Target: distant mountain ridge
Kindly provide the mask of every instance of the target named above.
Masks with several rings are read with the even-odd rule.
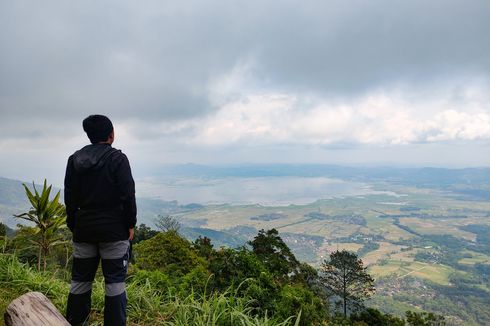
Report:
[[[25,206],[25,194],[24,189],[22,183],[29,184],[29,183],[11,179],[0,177],[0,205],[10,206],[14,207],[19,206]]]
[[[32,183],[1,177],[0,178],[0,221],[14,229],[18,223],[23,222],[13,217],[14,214],[19,214],[26,211],[30,206],[26,197],[23,183],[32,189]],[[169,215],[180,212],[193,210],[201,208],[203,206],[198,204],[181,205],[176,201],[167,201],[158,199],[137,197],[138,215],[138,224],[143,223],[149,225],[153,225],[154,219],[159,215]],[[51,197],[61,189],[53,188]],[[37,189],[41,189],[42,185],[36,184]],[[63,190],[61,194],[63,197]]]
[[[10,227],[14,227],[20,222],[11,215],[18,214],[23,212],[29,208],[29,205],[22,184],[32,185],[32,183],[0,177],[0,222],[4,223]],[[38,189],[43,186],[37,185]]]
[[[481,184],[488,184],[490,181],[490,167],[454,168],[424,167],[366,167],[346,166],[323,164],[253,164],[219,165],[179,164],[177,165],[168,165],[162,168],[161,172],[155,174],[168,175],[203,176],[206,177],[270,177],[274,176],[323,177],[331,177],[345,179],[366,180],[364,181],[384,179],[396,180],[413,183],[419,183],[430,184],[436,182],[445,184],[464,181],[467,182]]]
[[[189,176],[203,178],[222,178],[235,177],[248,178],[271,177],[325,177],[352,181],[367,182],[383,181],[401,185],[450,191],[466,200],[490,200],[490,167],[460,168],[414,167],[367,167],[345,166],[322,164],[251,164],[212,166],[193,164],[184,164],[182,165],[170,165],[163,167],[160,176]]]
[[[428,167],[420,168],[384,167],[361,167],[318,164],[243,164],[215,166],[192,164],[182,164],[180,165],[168,165],[163,168],[160,175],[179,175],[205,178],[248,177],[284,177],[288,176],[311,177],[325,177],[366,182],[375,181],[385,181],[396,184],[425,188],[429,188],[452,192],[456,196],[462,197],[466,200],[490,200],[490,167],[453,169]],[[12,179],[0,177],[0,220],[10,226],[14,226],[19,222],[11,216],[29,208],[22,185],[31,183]],[[138,202],[140,222],[152,224],[153,218],[160,214],[172,214],[187,209],[198,208],[199,204],[195,206],[185,207],[174,201],[146,198],[137,198]]]

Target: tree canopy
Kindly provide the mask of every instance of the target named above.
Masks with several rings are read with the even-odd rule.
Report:
[[[280,237],[278,231],[274,228],[266,231],[262,229],[253,240],[248,243],[253,247],[253,251],[264,264],[270,272],[279,277],[286,278],[291,273],[296,272],[300,264],[289,248]]]

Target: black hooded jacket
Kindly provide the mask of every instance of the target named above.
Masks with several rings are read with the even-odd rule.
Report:
[[[74,242],[109,242],[123,240],[127,240],[129,236],[129,229],[134,227],[136,223],[135,187],[128,159],[121,151],[113,148],[108,144],[91,144],[82,148],[69,157],[66,170],[64,189],[64,196],[67,214],[67,225],[73,233]]]

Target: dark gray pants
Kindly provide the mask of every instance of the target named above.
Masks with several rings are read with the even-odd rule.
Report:
[[[94,243],[73,243],[73,258],[72,279],[69,297],[67,307],[67,320],[73,325],[81,325],[88,324],[88,319],[91,308],[91,299],[92,285],[98,266],[100,260],[102,260],[102,267],[105,283],[105,292],[104,325],[109,326],[118,326],[126,324],[126,308],[127,302],[125,288],[125,281],[129,256],[130,243],[127,239],[123,241]]]

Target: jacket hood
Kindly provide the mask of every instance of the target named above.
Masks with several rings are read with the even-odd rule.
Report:
[[[89,170],[97,170],[103,167],[107,159],[116,151],[108,144],[92,144],[84,147],[73,154],[73,161],[74,167],[76,171],[81,172]]]

